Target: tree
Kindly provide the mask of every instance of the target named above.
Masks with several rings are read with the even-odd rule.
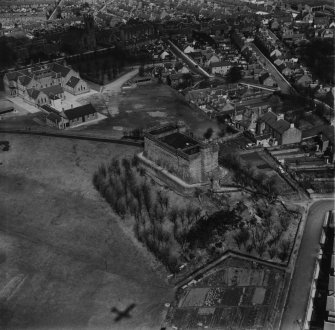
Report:
[[[282,212],[279,216],[280,224],[284,232],[285,231],[288,229],[289,223],[289,218],[287,214],[283,213]]]
[[[144,204],[146,208],[148,215],[150,215],[150,213],[152,206],[152,200],[150,190],[150,188],[147,183],[143,183],[141,187],[143,198]]]
[[[268,251],[270,258],[273,259],[277,254],[277,247],[275,246],[271,246]]]
[[[143,77],[145,72],[144,67],[142,64],[139,68],[138,75],[141,77]]]
[[[241,67],[233,66],[228,72],[226,77],[227,83],[235,83],[241,80],[242,76],[241,71],[243,69],[239,68]]]
[[[175,224],[178,218],[178,216],[179,212],[177,208],[175,208],[175,207],[171,209],[168,215],[169,218],[171,222]]]
[[[279,251],[278,256],[283,263],[286,259],[287,259],[289,255],[290,243],[287,239],[283,239],[280,244],[280,253]]]
[[[210,126],[203,135],[205,139],[209,140],[212,136],[214,131],[213,130]]]
[[[192,205],[190,204],[188,204],[185,211],[185,215],[187,219],[187,224],[189,228],[191,226],[194,219],[194,209]]]

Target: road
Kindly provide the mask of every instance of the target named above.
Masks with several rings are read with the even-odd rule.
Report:
[[[131,71],[122,76],[116,80],[101,87],[100,92],[102,96],[107,98],[108,100],[107,104],[108,110],[109,115],[113,117],[119,113],[119,97],[121,92],[121,88],[123,84],[137,75],[138,71],[138,66]]]
[[[316,201],[309,209],[308,215],[301,243],[297,260],[295,266],[294,274],[292,279],[287,301],[283,315],[281,326],[281,330],[301,330],[300,326],[296,321],[300,319],[303,320],[305,315],[314,269],[315,263],[319,250],[319,244],[324,216],[326,211],[333,209],[334,205],[334,200],[323,200],[319,201]]]
[[[183,60],[189,67],[192,71],[206,78],[212,78],[213,76],[211,75],[201,67],[201,66],[188,56],[172,42],[173,41],[168,40],[168,43],[172,52],[177,56]]]
[[[255,44],[251,43],[250,44],[251,48],[255,51],[258,57],[261,58],[263,65],[264,63],[264,68],[270,73],[272,74],[278,84],[279,87],[283,93],[288,94],[297,94],[297,93],[292,86],[283,76],[271,62],[259,49]]]
[[[55,19],[56,17],[57,7],[60,7],[61,8],[63,4],[66,0],[60,0],[58,4],[55,8],[54,10],[48,19],[49,21]]]

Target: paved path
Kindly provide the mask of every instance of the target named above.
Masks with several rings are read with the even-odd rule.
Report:
[[[281,330],[299,330],[301,329],[296,320],[304,319],[306,309],[313,275],[315,262],[319,251],[319,244],[324,216],[327,211],[331,210],[334,206],[334,200],[323,200],[316,202],[310,207],[303,236],[300,247],[298,257],[296,263],[289,293],[284,312],[281,326]]]
[[[113,117],[119,113],[119,96],[121,92],[121,88],[123,84],[137,75],[138,71],[138,66],[131,71],[122,76],[114,81],[101,87],[100,92],[106,100],[107,107],[109,115]]]

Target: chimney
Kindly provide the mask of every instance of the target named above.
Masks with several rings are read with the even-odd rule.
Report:
[[[73,104],[71,104],[71,110],[73,108]]]
[[[277,121],[280,120],[284,120],[284,114],[280,113],[279,115],[278,113],[277,120]]]

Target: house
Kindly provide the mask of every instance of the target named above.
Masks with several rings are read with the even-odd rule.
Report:
[[[277,84],[273,77],[267,72],[265,72],[259,76],[259,82],[263,85],[272,87],[277,86]]]
[[[284,63],[282,59],[277,58],[274,62],[275,65],[279,67],[280,65]]]
[[[50,100],[48,96],[44,93],[36,89],[32,88],[29,89],[28,88],[24,96],[23,94],[23,99],[28,103],[38,107],[39,106],[41,106],[45,104],[50,104]]]
[[[322,39],[333,39],[335,35],[334,33],[334,29],[323,29],[325,30],[321,31],[320,36]]]
[[[184,53],[187,54],[188,54],[195,51],[193,47],[189,45],[184,49]]]
[[[171,58],[171,55],[168,51],[164,50],[159,56],[161,60],[167,60]]]
[[[308,74],[304,73],[304,74],[298,77],[298,79],[296,79],[296,84],[303,87],[308,87],[313,81],[312,77]]]
[[[48,104],[43,104],[40,108],[45,114],[46,112],[46,117],[45,117],[47,125],[60,129],[64,129],[69,126],[69,121],[66,117],[64,113],[64,111],[60,111],[56,110],[53,106]]]
[[[292,70],[287,66],[281,71],[284,76],[288,77],[292,75]]]
[[[10,96],[20,96],[25,100],[32,101],[31,97],[36,96],[36,92],[27,94],[27,89],[43,90],[44,93],[56,95],[61,94],[61,98],[64,98],[63,91],[55,93],[56,89],[64,88],[67,91],[76,95],[80,92],[89,91],[89,88],[86,83],[80,78],[79,74],[71,68],[56,62],[47,64],[30,66],[30,67],[17,71],[7,72],[4,76],[3,80],[6,93]],[[77,83],[75,87],[71,87],[76,81]],[[69,85],[66,84],[70,81]]]
[[[94,107],[90,103],[84,105],[69,109],[64,111],[64,113],[69,122],[69,127],[72,127],[82,123],[87,122],[94,120],[98,118],[98,114]]]
[[[40,91],[47,95],[49,99],[57,99],[55,98],[63,99],[65,98],[64,91],[63,87],[60,85],[54,85],[52,86],[40,89]]]
[[[279,49],[275,49],[270,53],[270,57],[275,57],[277,58],[281,56],[282,54],[282,53]]]
[[[189,68],[185,65],[183,65],[183,67],[177,72],[184,74],[189,73],[190,72]]]
[[[280,26],[279,22],[277,20],[273,20],[270,25],[271,30],[278,30]]]
[[[302,132],[298,129],[294,127],[294,123],[290,123],[284,119],[282,114],[278,116],[270,110],[259,119],[257,130],[258,135],[262,135],[271,134],[271,137],[277,141],[279,145],[292,144],[296,143],[300,143],[302,138]]]
[[[314,15],[311,13],[307,13],[307,14],[303,16],[302,20],[305,24],[306,23],[312,24],[314,20]]]
[[[214,54],[212,55],[211,55],[207,62],[207,66],[209,66],[213,63],[219,63],[220,61],[220,59],[218,55]]]
[[[224,61],[226,62],[218,62],[210,63],[209,67],[212,74],[215,74],[226,75],[230,69],[233,65],[231,62]]]
[[[314,23],[313,21],[314,27],[315,28],[327,28],[329,24],[329,17],[323,16],[318,16],[314,17]]]
[[[88,90],[90,90],[86,82],[82,79],[76,76],[71,76],[64,86],[64,89],[74,95],[77,95],[85,93],[90,91]]]

